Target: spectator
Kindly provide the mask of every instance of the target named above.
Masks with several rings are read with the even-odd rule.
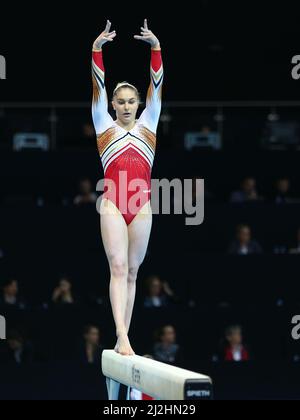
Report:
[[[34,362],[34,354],[33,347],[30,341],[26,340],[24,335],[20,331],[16,330],[10,330],[7,335],[7,339],[6,346],[1,358],[3,362],[8,363],[12,362],[18,364],[26,364]]]
[[[87,325],[84,329],[83,336],[83,340],[79,348],[78,354],[78,358],[83,364],[94,365],[99,365],[101,360],[101,354],[104,348],[100,343],[100,331],[98,327],[94,325]]]
[[[242,181],[241,186],[241,190],[235,191],[231,194],[230,201],[233,203],[240,203],[254,201],[261,200],[262,198],[258,196],[257,190],[256,187],[256,182],[255,178],[251,177],[247,177]]]
[[[291,254],[300,254],[300,228],[298,228],[296,236],[296,243],[295,247],[290,249],[289,252]]]
[[[174,293],[170,288],[167,282],[162,282],[158,276],[152,275],[146,279],[146,296],[144,302],[144,307],[164,307],[175,300],[176,300]]]
[[[222,339],[221,354],[221,360],[226,361],[236,361],[234,362],[248,361],[250,358],[249,352],[247,348],[243,343],[242,327],[239,325],[231,325],[225,329],[224,338]]]
[[[287,178],[281,178],[277,180],[274,200],[276,204],[285,204],[289,203],[293,201],[290,196],[290,180]]]
[[[75,303],[75,299],[72,290],[72,284],[69,278],[64,277],[62,278],[61,278],[58,285],[54,290],[52,297],[52,301],[56,304],[73,304]]]
[[[26,306],[25,301],[21,298],[19,296],[19,292],[18,281],[12,278],[13,279],[9,279],[4,283],[2,297],[0,297],[0,305],[7,305],[15,307],[19,309],[24,309]]]
[[[180,364],[180,350],[179,346],[176,342],[176,333],[175,328],[171,325],[165,325],[156,332],[155,337],[156,341],[153,348],[153,354],[155,359],[159,361],[167,363],[176,365]]]
[[[260,254],[262,253],[262,249],[260,245],[257,241],[251,239],[251,231],[250,226],[243,224],[237,226],[237,231],[236,238],[231,244],[229,248],[229,254],[239,255]]]
[[[97,194],[94,192],[92,192],[92,186],[91,182],[88,178],[84,178],[80,180],[79,187],[79,193],[74,199],[74,205],[78,205],[76,206],[92,203],[96,203],[97,199]]]

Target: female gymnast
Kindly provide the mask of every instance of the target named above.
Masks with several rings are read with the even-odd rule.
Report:
[[[152,224],[152,215],[150,203],[151,173],[154,158],[156,142],[156,132],[161,110],[161,95],[163,76],[163,70],[160,45],[158,38],[148,28],[146,18],[140,34],[133,37],[150,44],[151,48],[150,83],[147,95],[146,106],[138,120],[136,116],[140,103],[140,96],[136,87],[127,82],[119,83],[113,91],[112,106],[117,115],[114,121],[108,112],[108,103],[104,80],[104,68],[102,50],[103,45],[107,42],[112,42],[116,36],[116,31],[111,31],[111,22],[107,21],[106,28],[94,42],[92,56],[92,70],[93,92],[92,115],[97,137],[97,143],[104,171],[104,180],[113,181],[116,195],[112,193],[112,189],[107,189],[102,196],[100,211],[101,234],[110,269],[110,278],[109,293],[116,330],[117,341],[114,350],[123,355],[134,355],[128,336],[136,292],[136,281],[139,268],[143,261],[146,253]],[[132,208],[129,204],[130,198],[137,192],[128,189],[129,183],[137,179],[142,180],[144,185],[139,191],[141,196],[138,205]],[[122,194],[126,189],[126,209],[122,203]],[[126,173],[126,177],[120,177],[120,173]],[[115,211],[107,211],[108,208]]]

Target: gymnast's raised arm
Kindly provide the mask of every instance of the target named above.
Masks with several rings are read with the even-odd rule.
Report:
[[[116,35],[115,31],[110,32],[111,22],[107,20],[106,28],[93,43],[92,58],[92,75],[93,91],[92,112],[92,116],[97,136],[107,130],[113,124],[113,120],[108,111],[108,105],[107,94],[104,83],[105,75],[103,60],[102,46],[107,42],[112,42]]]
[[[156,134],[156,131],[159,120],[161,109],[162,84],[163,80],[163,67],[162,60],[160,43],[158,39],[151,30],[148,29],[147,19],[145,19],[143,28],[141,26],[141,35],[135,35],[134,38],[149,43],[151,46],[150,80],[149,88],[147,94],[146,107],[140,117],[139,122]]]

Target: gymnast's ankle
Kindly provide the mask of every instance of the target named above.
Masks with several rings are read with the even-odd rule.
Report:
[[[123,335],[127,335],[127,331],[124,329],[120,329],[116,331],[116,336],[118,337]]]

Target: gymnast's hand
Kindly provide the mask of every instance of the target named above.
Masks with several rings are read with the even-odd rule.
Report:
[[[152,49],[160,49],[160,43],[157,37],[153,34],[151,30],[148,29],[147,19],[144,19],[144,25],[145,26],[141,27],[141,35],[134,35],[134,37],[135,39],[144,41],[148,43],[150,43]]]
[[[111,23],[108,19],[107,22],[106,26],[104,30],[93,43],[93,50],[95,51],[97,51],[101,50],[103,45],[107,42],[112,42],[116,35],[116,31],[115,30],[111,32],[110,33]]]

